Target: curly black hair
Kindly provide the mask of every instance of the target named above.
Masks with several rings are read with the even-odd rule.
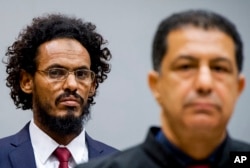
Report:
[[[96,76],[95,81],[95,90],[97,90],[99,83],[102,83],[106,78],[107,80],[107,75],[110,71],[111,65],[108,63],[112,56],[109,49],[104,45],[108,43],[101,35],[96,32],[96,27],[93,23],[89,22],[85,22],[81,19],[70,16],[67,16],[63,14],[46,14],[46,15],[34,18],[33,19],[31,25],[29,25],[19,33],[17,40],[10,46],[8,48],[5,54],[7,56],[7,60],[5,61],[6,67],[6,71],[8,75],[6,79],[6,86],[10,88],[10,95],[14,102],[17,108],[21,108],[24,110],[28,109],[32,109],[32,94],[28,94],[22,91],[20,87],[20,73],[22,69],[29,73],[33,76],[37,69],[37,64],[36,59],[39,46],[45,42],[55,39],[62,38],[70,38],[74,39],[78,41],[86,48],[90,55],[91,63],[90,69],[95,72]],[[92,96],[88,98],[88,106],[95,104],[94,99],[96,92]]]

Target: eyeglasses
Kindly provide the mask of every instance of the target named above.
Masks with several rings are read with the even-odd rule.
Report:
[[[36,70],[39,72],[45,73],[50,80],[53,81],[62,81],[66,79],[70,73],[74,73],[76,79],[80,82],[87,84],[89,84],[93,82],[95,78],[95,73],[93,71],[86,69],[79,69],[72,71],[70,71],[64,68],[51,68],[47,70]]]

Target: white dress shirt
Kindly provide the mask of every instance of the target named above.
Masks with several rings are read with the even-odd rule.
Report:
[[[35,125],[33,118],[30,123],[29,129],[32,146],[34,151],[36,166],[38,168],[58,168],[59,164],[59,162],[56,157],[52,154],[54,151],[58,146],[63,147],[63,146],[64,145],[61,145],[56,142],[44,132],[39,128]],[[70,160],[69,161],[69,168],[72,168],[77,164],[89,161],[88,160],[88,151],[87,146],[85,140],[85,129],[83,129],[83,131],[66,146],[64,146],[65,147],[70,151],[72,156]]]

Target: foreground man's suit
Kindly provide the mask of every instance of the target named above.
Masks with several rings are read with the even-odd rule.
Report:
[[[112,155],[104,158],[105,162],[102,158],[95,161],[91,161],[86,164],[80,165],[75,168],[182,168],[183,166],[179,163],[171,152],[167,150],[165,150],[163,145],[159,143],[156,139],[156,134],[161,130],[158,128],[152,127],[149,132],[145,142],[139,145],[129,149],[123,152]],[[212,167],[213,168],[229,168],[230,166],[229,155],[230,151],[250,151],[250,145],[245,143],[228,138],[224,148],[221,155],[217,159]]]

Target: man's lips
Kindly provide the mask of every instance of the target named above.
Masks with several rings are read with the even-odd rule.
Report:
[[[220,111],[221,109],[219,105],[215,103],[207,102],[191,102],[193,103],[189,103],[184,106],[186,107],[190,107],[194,109],[195,111],[202,112],[207,112],[211,111],[218,110]]]
[[[59,104],[67,106],[79,106],[81,103],[81,101],[75,98],[69,97],[64,98],[60,99]]]

